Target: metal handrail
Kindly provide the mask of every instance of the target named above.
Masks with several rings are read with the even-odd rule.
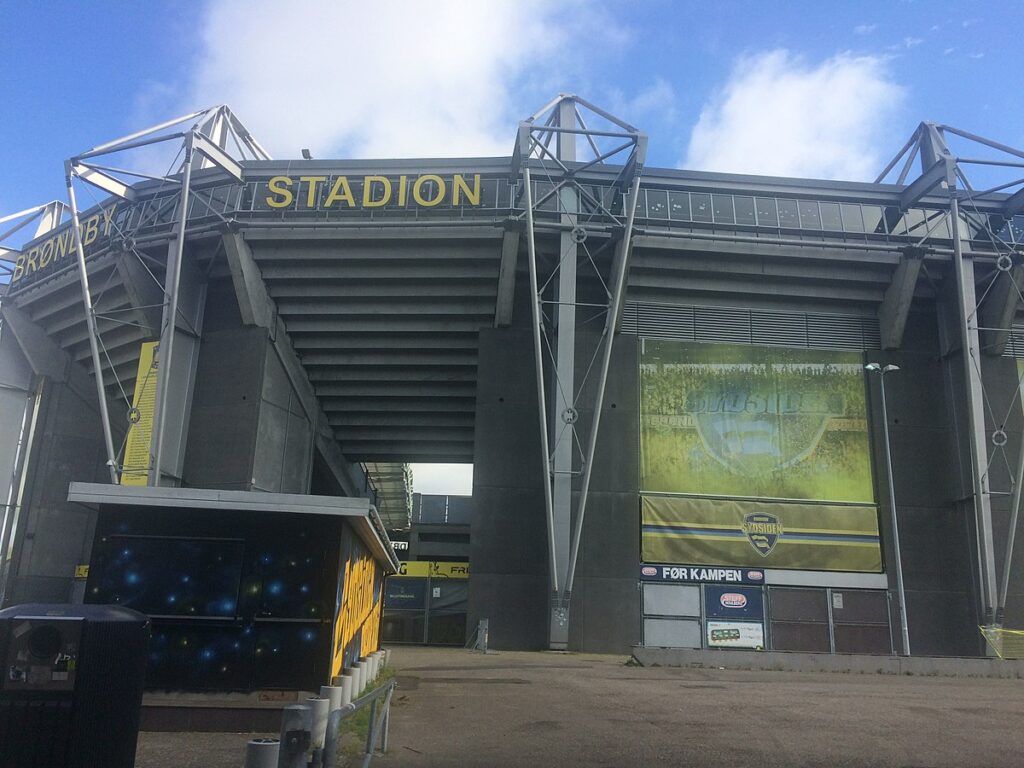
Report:
[[[370,719],[362,768],[369,766],[379,740],[382,753],[387,753],[389,740],[390,708],[393,691],[398,683],[392,679],[383,685],[340,708],[332,711],[329,716],[323,751],[323,766],[335,766],[337,746],[340,739],[339,731],[342,722],[363,708],[370,707]],[[377,715],[378,703],[383,698],[381,713]]]
[[[313,736],[317,728],[312,707],[302,704],[284,707],[280,738],[252,740],[248,741],[245,768],[331,768],[335,765],[342,723],[362,709],[370,708],[369,727],[361,767],[368,768],[379,743],[382,752],[387,753],[389,741],[390,705],[397,682],[393,679],[375,689],[329,713],[321,737]]]

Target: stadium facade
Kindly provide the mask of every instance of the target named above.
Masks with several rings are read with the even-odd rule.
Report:
[[[1022,477],[1020,289],[1024,280],[1024,198],[1019,181],[971,184],[978,171],[1017,174],[1024,152],[949,127],[923,123],[875,183],[778,178],[647,168],[644,133],[575,96],[560,96],[520,125],[509,157],[412,160],[271,160],[226,107],[199,113],[83,153],[67,162],[70,199],[25,213],[39,225],[37,238],[6,254],[11,279],[0,301],[4,410],[3,477],[12,477],[3,526],[4,602],[87,600],[119,514],[82,500],[96,493],[108,504],[181,507],[189,493],[234,492],[261,496],[369,497],[375,468],[430,461],[474,463],[468,625],[487,617],[492,647],[626,651],[635,645],[887,653],[954,655],[989,654],[979,626],[1024,626],[1024,564],[1012,557]],[[165,177],[125,177],[112,157],[163,140],[183,143],[183,160]],[[354,531],[383,574],[394,568],[380,548],[384,528],[407,525],[399,502],[392,517]],[[171,538],[213,536],[194,502],[190,514],[164,513]],[[100,190],[95,205],[79,211],[82,189]],[[88,564],[89,581],[75,580],[76,567]],[[337,562],[336,547],[315,555]]]

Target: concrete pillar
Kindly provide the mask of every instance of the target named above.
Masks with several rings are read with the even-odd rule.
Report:
[[[311,713],[311,748],[323,750],[328,718],[330,711],[330,699],[322,697],[312,697],[306,699],[306,705],[310,707]]]
[[[283,710],[280,742],[278,768],[307,768],[307,758],[310,746],[312,721],[312,714],[309,706],[296,704],[287,706]]]
[[[280,741],[276,738],[258,738],[250,740],[247,744],[244,768],[277,768],[279,759]]]
[[[348,668],[340,678],[341,690],[341,702],[343,706],[350,704],[354,698],[355,676],[351,668]]]
[[[331,686],[321,686],[320,693],[320,697],[328,699],[329,703],[329,713],[342,707],[342,700],[343,688],[339,685],[333,685]]]

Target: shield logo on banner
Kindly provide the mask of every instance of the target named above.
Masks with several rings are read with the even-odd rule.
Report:
[[[745,516],[742,528],[752,546],[761,556],[766,557],[772,552],[783,532],[783,527],[778,517],[768,513],[753,513]]]
[[[727,388],[719,390],[713,389],[694,393],[689,404],[695,426],[703,448],[715,461],[737,474],[760,476],[785,469],[806,460],[816,449],[830,421],[843,414],[843,398],[792,393],[783,397],[771,392]]]

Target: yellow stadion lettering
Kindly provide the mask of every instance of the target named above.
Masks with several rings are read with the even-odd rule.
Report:
[[[419,205],[425,207],[432,207],[441,203],[445,195],[446,187],[444,180],[439,175],[429,174],[418,177],[414,184],[413,189],[413,197],[415,202]],[[429,201],[422,196],[422,187],[429,182],[434,182],[437,187],[437,195]]]
[[[12,283],[17,281],[21,278],[25,271],[25,266],[26,258],[24,254],[18,256],[12,278]]]
[[[402,174],[399,178],[399,187],[397,203],[399,207],[403,207],[406,205],[407,195],[407,176]]]
[[[364,208],[379,207],[386,205],[390,200],[392,189],[390,180],[386,177],[382,176],[368,176],[364,178],[362,203]],[[377,183],[382,184],[384,191],[383,196],[378,200],[371,200],[371,194],[373,187]]]
[[[474,183],[472,192],[461,174],[455,174],[453,181],[453,205],[460,205],[461,193],[465,194],[467,202],[472,205],[476,206],[480,205],[481,195],[479,174],[474,174]]]
[[[317,207],[318,187],[320,183],[326,182],[327,176],[301,176],[299,179],[300,183],[307,182],[307,200],[306,204],[308,208],[313,208]]]
[[[277,198],[269,196],[266,199],[266,204],[273,208],[284,208],[290,206],[294,200],[294,196],[290,188],[293,183],[292,178],[285,176],[278,176],[270,179],[268,183],[268,189],[271,194],[281,196]]]
[[[338,176],[327,198],[324,202],[324,207],[327,208],[333,205],[335,201],[342,200],[346,202],[349,207],[355,207],[355,201],[348,180],[346,176]]]

